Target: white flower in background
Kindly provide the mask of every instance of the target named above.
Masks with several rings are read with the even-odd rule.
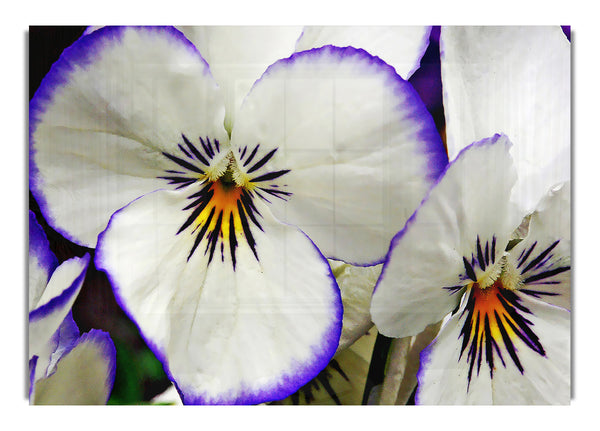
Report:
[[[463,147],[498,133],[506,134],[514,145],[511,151],[518,174],[517,182],[510,198],[526,211],[532,211],[541,197],[553,186],[570,179],[570,43],[560,27],[530,26],[515,27],[509,26],[491,27],[442,27],[440,36],[441,66],[448,152],[451,161]]]
[[[512,235],[521,223],[523,214],[509,199],[516,180],[516,172],[509,152],[510,144],[505,136],[497,135],[463,149],[448,167],[416,212],[393,240],[387,260],[372,299],[371,314],[380,332],[391,337],[404,337],[418,333],[427,325],[447,317],[437,338],[421,355],[417,402],[427,404],[545,404],[568,403],[570,395],[570,228],[569,183],[565,184],[541,202],[530,218],[527,236],[512,248],[508,247]]]
[[[49,249],[49,244],[41,227],[36,220],[34,215],[30,210],[29,215],[29,371],[30,380],[29,397],[31,404],[105,404],[112,390],[116,363],[114,346],[108,334],[99,330],[93,330],[80,336],[79,330],[72,317],[71,308],[82,286],[90,256],[69,259],[59,266],[56,258]]]
[[[270,66],[245,97],[241,107],[226,101],[208,65],[193,44],[174,28],[102,28],[83,37],[66,50],[43,81],[30,106],[30,187],[48,222],[68,239],[96,249],[95,265],[108,273],[118,302],[139,327],[148,344],[162,363],[185,403],[257,403],[286,397],[323,370],[338,347],[342,316],[340,293],[325,257],[363,264],[382,262],[389,239],[402,226],[448,161],[434,123],[413,89],[386,63],[362,50],[330,46],[299,52]]]

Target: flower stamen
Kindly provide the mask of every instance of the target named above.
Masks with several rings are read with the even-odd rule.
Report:
[[[260,169],[270,160],[277,150],[272,150],[252,163],[259,150],[258,143],[245,159],[246,147],[239,158],[244,167],[249,166],[247,171],[243,172],[231,151],[218,159],[221,149],[217,140],[199,138],[200,146],[196,146],[182,134],[183,144],[177,144],[182,154],[177,156],[166,153],[162,153],[169,159],[178,165],[179,170],[166,170],[169,175],[158,177],[167,180],[178,189],[196,184],[201,188],[187,197],[193,201],[182,209],[191,212],[176,234],[190,229],[195,238],[187,259],[189,261],[201,243],[205,242],[204,254],[208,256],[209,265],[220,246],[221,261],[225,262],[227,254],[235,271],[236,263],[236,253],[240,237],[244,237],[257,260],[259,260],[253,228],[263,229],[258,217],[262,217],[253,201],[255,196],[270,202],[262,192],[285,200],[292,194],[279,188],[273,181],[286,174],[289,170],[272,171],[252,177],[248,175]],[[262,185],[267,182],[271,184]]]

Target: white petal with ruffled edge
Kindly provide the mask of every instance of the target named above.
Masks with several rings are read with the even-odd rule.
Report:
[[[302,35],[296,45],[296,51],[301,51],[328,45],[333,45],[342,47],[349,46],[364,49],[371,54],[377,56],[395,68],[396,72],[405,79],[409,79],[420,66],[420,61],[428,45],[431,26],[308,26],[303,29]]]
[[[552,190],[538,205],[535,212],[530,216],[528,235],[510,251],[509,258],[513,267],[520,278],[519,288],[521,292],[526,293],[545,302],[571,310],[571,267],[570,216],[571,212],[570,181]]]
[[[49,223],[68,239],[91,248],[95,246],[97,236],[105,227],[112,213],[140,195],[159,188],[165,182],[156,178],[173,165],[161,152],[175,153],[183,143],[182,134],[199,146],[198,138],[218,139],[223,147],[228,144],[228,136],[223,126],[224,106],[219,89],[209,73],[207,65],[193,45],[178,31],[172,28],[125,28],[105,27],[81,38],[65,51],[45,78],[30,104],[30,186]]]
[[[272,65],[252,89],[241,108],[232,133],[232,148],[247,181],[255,181],[260,190],[271,202],[270,208],[279,220],[298,226],[307,233],[328,258],[363,264],[381,262],[391,238],[403,225],[447,163],[445,151],[432,119],[412,87],[394,72],[393,68],[361,49],[326,47],[297,53]],[[281,174],[273,180],[269,173]],[[290,194],[279,200],[283,191]],[[266,156],[267,162],[259,164]]]
[[[97,330],[92,330],[81,337],[68,353],[62,357],[55,371],[51,376],[37,381],[31,399],[32,404],[53,405],[85,405],[106,404],[113,386],[116,366],[116,354],[113,342],[107,333]]]
[[[198,229],[178,231],[190,214],[181,210],[187,203],[188,189],[177,191],[159,191],[143,196],[115,214],[105,232],[101,235],[95,262],[100,269],[107,271],[120,304],[138,325],[148,344],[165,366],[186,404],[205,403],[215,404],[256,403],[282,398],[294,392],[327,365],[338,344],[342,322],[342,312],[340,294],[328,264],[313,243],[299,229],[281,224],[270,216],[268,209],[258,202],[261,229],[251,224],[252,237],[236,230],[235,270],[230,247],[233,242],[221,234],[225,247],[212,246],[204,239],[192,253]]]
[[[29,243],[28,266],[28,273],[29,281],[28,285],[29,297],[29,311],[32,311],[42,295],[45,288],[52,274],[58,265],[58,261],[55,255],[51,252],[48,240],[42,228],[37,221],[33,212],[29,210]]]
[[[507,200],[516,177],[509,152],[510,144],[506,136],[497,135],[466,148],[449,166],[402,231],[394,237],[371,302],[372,319],[382,334],[394,337],[403,337],[420,333],[428,324],[437,322],[458,305],[460,289],[468,283],[480,280],[497,267],[510,235],[518,223],[519,215]]]
[[[570,44],[560,27],[452,27],[442,28],[440,39],[442,76],[444,91],[444,107],[447,123],[446,131],[450,158],[454,157],[464,146],[497,132],[505,133],[514,144],[512,151],[519,178],[512,197],[526,210],[531,210],[551,186],[569,179],[570,173]]]
[[[262,75],[268,66],[280,59],[289,57],[294,51],[295,44],[302,32],[302,27],[296,26],[183,26],[179,28],[191,42],[193,42],[208,63],[212,74],[224,93],[226,110],[225,122],[227,129],[231,131],[234,120],[243,100],[256,80]]]
[[[515,311],[527,321],[520,328],[523,335],[536,349],[529,346],[511,330],[508,324],[504,323],[503,328],[509,336],[512,354],[508,351],[506,342],[499,331],[491,324],[491,330],[484,335],[481,342],[467,344],[463,352],[462,333],[469,318],[466,294],[457,313],[445,324],[437,338],[421,355],[421,368],[418,375],[419,383],[416,402],[421,404],[565,404],[569,401],[570,363],[570,313],[562,308],[552,306],[523,294],[516,294],[518,306]],[[486,344],[486,334],[495,334],[492,338],[497,345]],[[531,332],[525,335],[524,326],[530,327]],[[474,331],[480,336],[485,330]],[[472,334],[470,326],[467,333]]]

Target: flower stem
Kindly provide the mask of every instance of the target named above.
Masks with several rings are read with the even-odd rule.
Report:
[[[374,346],[363,394],[362,405],[367,405],[373,389],[382,384],[384,380],[386,364],[391,343],[393,339],[385,336],[378,333]]]

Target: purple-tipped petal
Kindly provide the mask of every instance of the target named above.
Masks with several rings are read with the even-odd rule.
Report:
[[[70,351],[64,355],[58,363],[55,372],[50,376],[36,382],[33,400],[33,404],[74,405],[107,404],[114,382],[116,366],[116,351],[109,334],[103,331],[92,329],[91,331],[82,335]]]
[[[284,222],[298,226],[309,235],[328,258],[361,264],[381,262],[391,238],[403,225],[448,162],[445,150],[431,117],[412,86],[395,73],[394,68],[361,49],[326,47],[299,52],[272,65],[256,83],[242,106],[232,133],[232,147],[237,149],[234,154],[248,181],[271,172],[288,172],[270,183],[289,194],[283,199],[268,197],[275,216]],[[269,156],[269,162],[252,172],[253,163],[245,164],[250,149],[255,148],[255,142],[260,144],[253,161]]]
[[[374,322],[382,334],[394,337],[404,337],[419,333],[429,324],[437,322],[458,305],[462,288],[470,282],[475,282],[496,270],[511,233],[519,223],[520,215],[507,200],[516,177],[509,152],[511,145],[506,136],[496,135],[464,149],[454,161],[450,164],[402,230],[393,239],[371,301],[371,314]]]
[[[183,134],[196,143],[199,137],[218,139],[224,148],[229,139],[223,125],[224,107],[220,92],[209,72],[208,66],[193,45],[179,31],[169,27],[105,27],[82,37],[64,52],[48,73],[30,103],[29,122],[30,188],[49,224],[69,240],[90,247],[95,247],[97,236],[105,227],[112,213],[142,194],[158,189],[165,183],[158,176],[165,175],[164,170],[172,169],[171,162],[160,153],[176,151]]]
[[[37,221],[34,213],[29,210],[29,264],[28,268],[29,282],[29,311],[31,311],[40,298],[52,274],[58,265],[58,261],[56,257],[50,249],[48,240],[42,228]]]
[[[36,307],[29,314],[29,357],[36,355],[48,360],[59,344],[59,338],[53,337],[71,310],[73,304],[83,284],[90,257],[87,253],[83,258],[76,257],[63,262],[54,272]],[[41,373],[39,366],[37,373]]]
[[[267,207],[255,201],[256,211],[260,213],[260,228],[244,217],[241,224],[229,224],[230,228],[203,236],[201,225],[178,232],[189,216],[184,209],[189,189],[175,191],[158,191],[140,198],[116,213],[101,236],[95,259],[96,266],[107,272],[119,304],[138,326],[147,343],[162,363],[186,404],[252,404],[284,398],[312,379],[327,365],[338,345],[342,323],[342,308],[339,290],[327,262],[310,239],[294,227],[283,225],[270,216]],[[219,225],[228,217],[220,218]]]

